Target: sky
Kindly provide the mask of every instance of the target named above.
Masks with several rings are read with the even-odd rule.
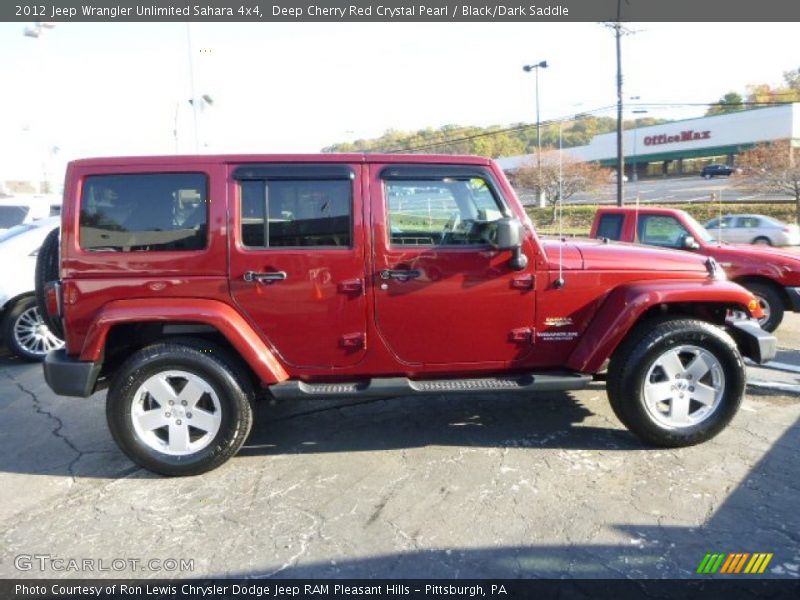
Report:
[[[331,143],[378,136],[389,129],[413,130],[450,124],[487,126],[535,121],[534,76],[522,71],[523,64],[547,60],[550,68],[541,71],[539,83],[541,120],[554,119],[615,103],[615,51],[612,31],[597,23],[267,23],[263,24],[179,23],[60,23],[39,38],[26,37],[21,23],[0,23],[0,180],[49,178],[60,184],[66,160],[91,156],[196,153],[194,123],[189,97],[207,94],[214,103],[198,111],[198,150],[203,153],[265,153],[316,152]],[[800,23],[632,23],[633,34],[623,38],[624,94],[648,103],[691,103],[715,101],[730,89],[741,92],[750,83],[781,84],[783,72],[800,66],[797,54],[788,52],[800,32]],[[703,107],[650,110],[652,117],[684,118],[703,114]]]

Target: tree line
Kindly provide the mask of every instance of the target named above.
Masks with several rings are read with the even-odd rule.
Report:
[[[710,106],[704,115],[709,116],[728,113],[757,108],[769,104],[792,102],[800,102],[800,68],[783,72],[783,84],[775,86],[765,83],[746,85],[744,96],[736,91],[730,91],[721,97],[715,105]]]
[[[419,152],[439,154],[472,154],[495,158],[533,153],[537,147],[537,133],[535,124],[517,123],[504,127],[497,125],[488,127],[448,125],[438,128],[428,128],[415,131],[389,130],[377,138],[337,143],[322,149],[322,152]],[[561,135],[563,148],[587,145],[594,136],[616,130],[616,118],[580,114],[561,123]],[[559,122],[541,123],[541,143],[543,148],[554,148],[559,146]],[[623,122],[626,128],[647,126],[667,122],[668,120],[647,117]]]

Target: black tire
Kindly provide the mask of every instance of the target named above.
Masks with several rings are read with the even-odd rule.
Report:
[[[614,354],[609,364],[607,390],[610,403],[619,420],[633,433],[649,444],[661,447],[677,447],[693,445],[714,437],[728,424],[737,412],[743,398],[745,386],[745,367],[734,341],[725,331],[709,323],[692,319],[674,317],[645,322],[633,331]],[[698,422],[679,427],[671,427],[663,424],[647,409],[644,391],[645,379],[658,358],[681,346],[694,346],[708,352],[718,361],[724,382],[724,390],[715,407],[709,410],[707,416]],[[684,385],[690,384],[684,379]]]
[[[36,362],[43,361],[48,351],[59,348],[60,344],[55,345],[47,340],[53,340],[44,332],[40,332],[27,331],[37,337],[30,337],[28,343],[16,335],[19,326],[27,322],[33,325],[30,320],[32,316],[40,319],[36,298],[30,295],[21,298],[16,301],[7,313],[3,322],[3,340],[10,351],[17,356],[27,361]]]
[[[123,452],[135,463],[151,471],[169,476],[183,476],[200,474],[220,466],[238,451],[248,436],[252,425],[254,392],[249,375],[236,358],[214,344],[196,338],[175,338],[148,346],[133,354],[119,369],[111,382],[106,401],[106,416],[112,436]],[[133,421],[132,410],[137,390],[151,376],[170,370],[180,370],[199,377],[212,388],[218,399],[221,411],[219,428],[210,443],[195,452],[181,455],[174,455],[157,450],[137,433]]]
[[[763,236],[759,236],[754,239],[751,243],[757,245],[761,245],[772,246],[772,244],[771,240],[767,237]]]
[[[60,279],[60,232],[57,227],[47,235],[37,254],[35,273],[35,296],[39,315],[50,331],[60,338],[64,339],[63,326],[60,319],[52,317],[48,314],[44,292],[46,284]]]
[[[778,328],[784,317],[785,308],[783,299],[777,289],[770,284],[757,282],[744,282],[743,286],[753,293],[761,303],[768,315],[765,319],[759,321],[761,328],[768,332],[773,332]]]

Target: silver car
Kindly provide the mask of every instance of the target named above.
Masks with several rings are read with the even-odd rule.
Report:
[[[794,224],[787,224],[770,217],[754,214],[742,214],[738,215],[726,215],[720,218],[712,220],[705,224],[705,228],[717,240],[730,243],[747,243],[778,246],[800,245],[800,228]]]

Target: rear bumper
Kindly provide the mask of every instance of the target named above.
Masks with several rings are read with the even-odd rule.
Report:
[[[102,363],[82,361],[69,357],[64,349],[51,352],[46,356],[43,366],[45,379],[50,388],[58,395],[87,398],[93,394]]]
[[[742,320],[729,323],[728,330],[734,339],[741,354],[746,357],[759,364],[765,363],[771,360],[776,356],[777,350],[777,338],[771,334],[763,330],[755,320]]]
[[[789,301],[789,309],[794,312],[800,312],[800,287],[785,287],[784,289],[788,297]]]

